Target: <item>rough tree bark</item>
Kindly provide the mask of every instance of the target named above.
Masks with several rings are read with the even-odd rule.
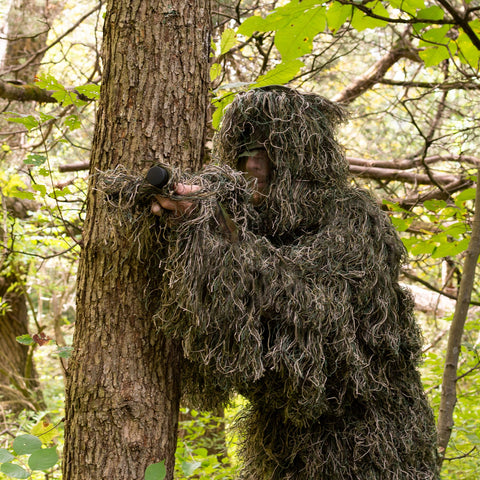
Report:
[[[77,283],[77,319],[73,353],[68,370],[67,383],[64,467],[64,480],[135,480],[144,478],[145,467],[165,459],[168,479],[173,478],[174,457],[180,392],[179,378],[180,348],[158,334],[151,320],[152,312],[145,303],[149,284],[161,281],[158,266],[142,264],[126,235],[118,235],[108,217],[104,200],[96,188],[96,176],[91,176],[82,252]],[[91,172],[105,171],[121,165],[131,172],[140,173],[159,161],[197,169],[201,162],[208,97],[208,67],[210,40],[210,0],[108,0],[104,29],[104,73],[91,162]]]

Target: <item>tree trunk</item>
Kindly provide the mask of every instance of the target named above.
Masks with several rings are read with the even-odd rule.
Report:
[[[168,479],[173,477],[180,391],[181,348],[157,332],[151,319],[153,312],[146,302],[147,293],[161,280],[158,266],[141,264],[127,232],[117,232],[108,217],[105,201],[96,189],[97,178],[93,176],[90,185],[82,251],[77,284],[77,318],[73,354],[69,366],[67,384],[64,467],[64,480],[116,480],[143,479],[146,466],[165,459]],[[201,162],[208,97],[208,65],[210,41],[210,19],[209,0],[109,0],[104,26],[104,75],[91,161],[91,172],[105,171],[121,165],[131,173],[140,174],[159,161],[197,169]]]
[[[47,39],[51,24],[53,20],[63,7],[64,1],[55,0],[51,1],[45,0],[12,0],[8,16],[8,28],[5,35],[8,39],[3,60],[3,68],[7,73],[5,77],[9,80],[16,80],[27,83],[33,83],[44,55],[38,55],[33,62],[26,62],[34,55],[46,46]]]
[[[442,391],[437,424],[439,457],[440,466],[442,465],[454,425],[454,411],[457,399],[456,389],[458,364],[460,355],[465,324],[468,316],[471,298],[475,280],[475,275],[480,254],[480,169],[477,173],[477,179],[474,217],[472,221],[472,233],[468,248],[466,252],[455,311],[450,327],[442,383]]]
[[[38,389],[32,357],[27,347],[16,342],[16,336],[28,333],[28,319],[25,292],[19,283],[25,283],[24,275],[15,273],[26,269],[13,258],[9,258],[10,266],[0,265],[0,298],[8,304],[8,310],[0,313],[0,400],[7,403],[12,410],[27,408],[38,410],[44,409],[43,396]],[[4,39],[0,39],[0,65],[3,69],[2,75],[9,80],[17,80],[22,83],[33,82],[43,56],[39,56],[35,62],[23,68],[24,61],[37,51],[45,47],[51,20],[61,9],[63,2],[39,0],[11,0],[7,21],[1,28]],[[5,207],[10,215],[17,218],[27,218],[27,210],[36,208],[34,202],[5,196]],[[6,140],[13,151],[9,158],[9,163],[22,162],[25,153],[23,149],[16,150],[12,147],[22,147],[24,134],[12,136]],[[29,108],[17,103],[12,109],[20,113],[27,112]],[[2,126],[3,133],[18,129],[8,124]],[[6,104],[0,104],[0,109],[6,109]]]
[[[0,298],[2,305],[0,312],[0,400],[7,410],[18,411],[23,409],[40,410],[44,408],[42,396],[37,382],[31,354],[33,351],[28,347],[17,342],[16,337],[28,333],[28,318],[26,300],[22,285],[25,279],[10,266],[3,269],[0,273]]]

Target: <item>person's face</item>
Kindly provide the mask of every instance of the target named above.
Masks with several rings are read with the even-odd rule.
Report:
[[[269,184],[272,165],[267,153],[265,149],[259,149],[251,152],[251,155],[242,157],[239,162],[239,169],[245,172],[248,177],[252,177],[257,179],[257,188],[252,198],[252,202],[256,205],[262,201],[267,192]]]

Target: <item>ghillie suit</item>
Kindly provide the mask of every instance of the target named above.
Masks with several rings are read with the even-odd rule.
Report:
[[[182,341],[185,357],[184,388],[188,397],[200,407],[226,401],[233,390],[250,400],[238,425],[243,437],[243,480],[424,480],[436,478],[435,428],[432,413],[424,395],[417,368],[421,353],[420,333],[414,319],[412,297],[397,282],[404,249],[389,220],[367,193],[349,184],[347,162],[335,138],[335,128],[344,118],[343,109],[319,96],[302,94],[286,88],[265,88],[239,94],[226,113],[216,141],[215,153],[218,166],[209,166],[197,175],[186,175],[175,180],[203,185],[193,210],[186,218],[173,219],[167,228],[168,254],[164,262],[165,287],[156,320],[163,331]],[[252,182],[236,171],[239,154],[258,146],[265,148],[273,165],[269,192],[258,207],[249,202],[253,191]]]

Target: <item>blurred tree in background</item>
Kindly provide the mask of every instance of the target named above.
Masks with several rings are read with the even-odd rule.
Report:
[[[225,109],[237,91],[267,84],[286,84],[348,104],[352,121],[341,132],[354,182],[374,192],[390,215],[408,250],[411,262],[403,268],[404,281],[414,292],[425,339],[424,382],[439,422],[440,453],[444,456],[442,479],[477,479],[480,474],[480,408],[479,404],[480,366],[479,274],[475,271],[478,255],[476,184],[479,165],[479,118],[480,2],[452,0],[327,1],[224,1],[212,2],[213,39],[210,72],[212,102],[209,141]],[[0,5],[0,146],[0,179],[2,192],[0,290],[0,368],[2,432],[1,447],[10,449],[12,438],[43,422],[59,422],[63,416],[63,370],[67,365],[75,315],[73,300],[76,270],[85,215],[85,203],[93,125],[103,68],[100,53],[104,8],[102,1],[11,0]],[[224,463],[196,441],[198,437],[204,438],[205,415],[188,418],[189,435],[182,437],[176,477],[231,478],[234,454]],[[12,394],[27,411],[11,414]],[[37,389],[32,360],[36,362],[41,390]],[[23,344],[13,341],[13,337],[29,333]],[[55,441],[61,446],[62,423]],[[55,467],[51,478],[60,478],[59,468]]]

